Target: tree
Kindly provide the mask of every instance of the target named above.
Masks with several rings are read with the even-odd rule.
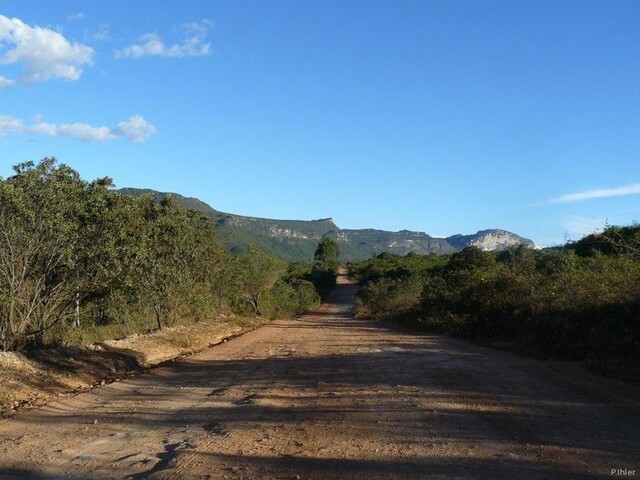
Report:
[[[25,342],[26,337],[31,337],[40,345],[44,332],[71,315],[78,298],[92,288],[83,275],[79,275],[82,237],[80,230],[80,220],[87,197],[91,191],[90,185],[80,179],[78,173],[64,165],[56,166],[56,158],[46,158],[36,166],[32,161],[14,166],[15,175],[0,182],[0,308],[1,312],[0,331],[4,349],[13,348]]]
[[[268,290],[273,287],[286,271],[286,264],[281,260],[262,251],[254,245],[250,245],[247,253],[237,259],[238,263],[238,269],[237,271],[239,292],[240,296],[250,304],[256,315],[261,315],[260,306],[261,297]]]
[[[138,254],[137,264],[143,289],[153,308],[158,329],[162,329],[162,318],[171,311],[171,297],[184,286],[197,282],[209,266],[206,261],[213,258],[215,247],[211,242],[213,238],[213,228],[209,221],[197,212],[190,212],[181,207],[168,195],[158,204],[154,204],[152,197],[142,198],[142,213],[144,220],[143,226],[144,232]]]
[[[314,254],[314,270],[333,272],[335,275],[340,265],[339,256],[340,254],[339,247],[336,241],[328,237],[324,237],[319,243]]]
[[[340,265],[339,256],[339,248],[336,241],[325,236],[319,243],[315,251],[313,268],[309,278],[313,283],[320,294],[325,296],[331,292],[335,286],[338,269]]]

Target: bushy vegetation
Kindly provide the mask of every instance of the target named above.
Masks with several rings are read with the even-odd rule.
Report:
[[[77,172],[49,157],[38,164],[30,162],[14,166],[15,175],[0,181],[0,347],[4,350],[64,344],[87,337],[82,332],[91,332],[94,339],[96,328],[112,334],[130,333],[179,323],[192,322],[230,313],[264,315],[270,318],[292,316],[317,306],[320,298],[307,278],[308,272],[288,268],[286,263],[253,247],[238,257],[226,252],[216,235],[210,219],[198,212],[184,209],[167,196],[158,201],[149,196],[135,197],[119,195],[111,190],[112,179],[104,178],[89,182],[82,180]]]
[[[337,241],[328,237],[323,237],[319,243],[314,254],[314,261],[312,269],[308,277],[314,284],[321,295],[325,296],[332,291],[336,284],[337,273],[340,266],[340,251]]]
[[[535,354],[570,359],[586,359],[593,366],[612,375],[636,375],[640,349],[640,226],[612,227],[561,248],[536,250],[523,246],[513,247],[503,252],[485,252],[471,246],[458,253],[442,257],[411,255],[402,257],[386,254],[351,265],[352,272],[362,283],[356,302],[356,315],[387,319],[402,319],[438,332],[481,341],[507,345]]]

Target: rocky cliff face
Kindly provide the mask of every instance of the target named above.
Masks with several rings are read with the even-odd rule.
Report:
[[[457,250],[448,243],[445,239],[432,237],[423,232],[419,232],[404,230],[397,232],[369,229],[352,230],[346,229],[341,229],[337,237],[358,246],[368,256],[375,255],[386,252],[402,255],[412,252],[420,254],[437,253],[442,254],[447,253],[451,253]]]
[[[320,239],[326,236],[337,240],[340,248],[342,261],[350,261],[361,260],[385,252],[405,255],[411,252],[422,254],[436,253],[441,254],[452,253],[471,245],[476,246],[484,250],[501,250],[520,243],[533,246],[533,242],[510,232],[502,230],[484,230],[472,235],[456,235],[446,238],[436,238],[425,233],[406,230],[394,232],[372,229],[341,229],[329,218],[307,221],[270,219],[237,215],[218,211],[196,198],[187,198],[177,194],[171,194],[176,202],[187,208],[200,211],[211,218],[218,233],[232,251],[243,252],[249,244],[254,244],[266,251],[289,261],[312,261],[314,252]],[[128,188],[119,190],[122,195],[151,195],[156,201],[160,201],[164,194],[153,190]]]
[[[458,249],[462,249],[468,246],[474,246],[486,251],[497,250],[504,250],[514,245],[523,244],[530,247],[536,246],[533,241],[507,231],[499,229],[481,230],[474,235],[456,235],[445,238],[450,244]]]

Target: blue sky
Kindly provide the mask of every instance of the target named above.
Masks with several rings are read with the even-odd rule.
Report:
[[[484,228],[505,228],[547,246],[576,238],[606,224],[627,224],[640,217],[640,3],[636,1],[482,1],[188,1],[58,1],[5,0],[0,8],[0,176],[10,176],[12,164],[54,155],[89,179],[110,175],[118,186],[146,187],[200,198],[219,210],[254,216],[296,219],[332,217],[341,228],[417,229],[435,235],[471,233]]]

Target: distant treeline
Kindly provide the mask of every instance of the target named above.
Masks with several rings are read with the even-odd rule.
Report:
[[[47,157],[37,165],[31,162],[14,166],[15,175],[0,181],[0,348],[6,350],[37,346],[63,345],[93,338],[102,327],[102,336],[145,331],[163,326],[209,319],[221,314],[262,315],[270,318],[295,316],[319,305],[319,296],[311,280],[323,276],[311,265],[290,265],[253,247],[240,257],[227,253],[215,233],[210,219],[199,213],[181,208],[168,196],[158,203],[150,197],[121,196],[111,191],[112,181],[108,177],[88,182],[81,179],[76,171]]]
[[[369,260],[352,264],[351,272],[362,284],[356,300],[356,316],[403,320],[433,331],[495,344],[500,344],[530,353],[558,358],[587,360],[592,367],[615,376],[637,377],[640,363],[640,225],[610,228],[559,248],[536,250],[521,245],[501,252],[485,252],[471,246],[458,253],[444,256],[410,254],[403,257],[384,253]]]

